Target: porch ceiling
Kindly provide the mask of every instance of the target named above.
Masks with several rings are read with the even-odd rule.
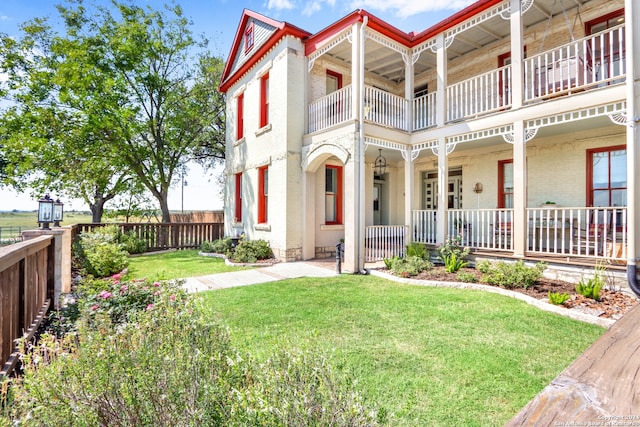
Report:
[[[509,38],[510,30],[510,22],[498,16],[493,17],[462,32],[457,34],[447,51],[448,60],[453,60],[497,41]],[[401,54],[373,40],[367,39],[365,46],[365,71],[397,84],[404,81],[404,71],[405,67]],[[534,0],[533,4],[523,17],[524,31],[535,25],[548,20],[551,15],[555,16],[563,14],[562,3],[567,12],[592,0]],[[418,76],[428,71],[435,70],[436,64],[436,55],[429,50],[422,52],[414,66],[414,75]],[[351,62],[351,44],[345,41],[333,47],[326,54],[335,60],[350,66]],[[415,29],[419,32],[426,29]]]

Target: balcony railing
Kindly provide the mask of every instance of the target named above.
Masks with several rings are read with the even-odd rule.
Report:
[[[413,130],[420,130],[436,125],[436,93],[430,93],[414,99],[413,102]]]
[[[309,133],[328,128],[353,118],[352,97],[352,87],[350,85],[343,88],[323,97],[308,105],[308,119]]]
[[[624,24],[593,35],[583,38],[531,57],[524,61],[525,75],[525,100],[531,100],[553,96],[568,92],[584,90],[590,87],[600,87],[616,81],[625,75],[625,49]]]
[[[476,116],[480,114],[507,108],[511,105],[511,66],[505,66],[446,87],[448,107],[447,121],[453,121],[463,118]]]
[[[407,99],[370,86],[365,86],[364,91],[364,116],[365,120],[384,126],[407,131],[409,129],[406,117],[407,107]]]

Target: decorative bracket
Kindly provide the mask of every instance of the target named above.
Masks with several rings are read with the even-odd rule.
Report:
[[[521,0],[521,15],[523,15],[530,9],[534,2],[534,0]],[[504,20],[509,20],[510,18],[510,5],[509,5],[499,13],[499,16]]]
[[[532,139],[536,136],[539,129],[540,128],[528,128],[526,129],[525,130],[525,143]],[[509,133],[506,133],[502,135],[502,136],[505,141],[506,142],[510,144],[514,144],[515,140],[513,131]]]

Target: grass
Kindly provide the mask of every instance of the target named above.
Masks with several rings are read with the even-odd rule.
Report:
[[[181,250],[149,255],[134,257],[129,258],[129,269],[130,275],[134,278],[147,278],[151,280],[167,280],[205,275],[239,270],[247,268],[239,267],[227,266],[223,259],[211,257],[198,256],[198,250]]]
[[[532,398],[604,332],[602,328],[541,311],[520,301],[503,296],[476,291],[403,285],[371,276],[343,276],[329,279],[304,278],[203,293],[208,309],[230,326],[235,342],[261,357],[268,357],[277,346],[316,348],[330,355],[333,365],[357,378],[356,387],[369,404],[381,408],[389,415],[388,424],[393,426],[412,425],[502,425],[510,419]]]

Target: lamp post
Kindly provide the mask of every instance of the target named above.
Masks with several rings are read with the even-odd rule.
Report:
[[[63,219],[63,208],[64,204],[59,200],[61,199],[56,199],[56,200],[53,204],[53,215],[54,227],[60,227],[60,223]]]
[[[46,230],[50,229],[48,224],[53,221],[53,208],[54,202],[47,193],[43,198],[38,201],[38,214],[37,218],[38,220],[38,224],[42,224],[42,229]]]

